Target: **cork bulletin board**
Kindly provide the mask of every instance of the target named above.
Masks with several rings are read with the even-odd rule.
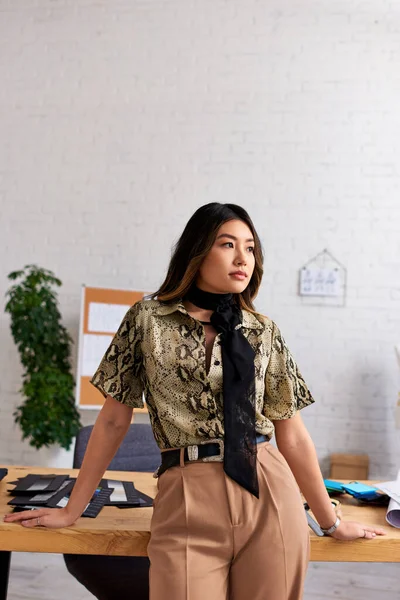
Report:
[[[76,405],[82,409],[100,409],[104,403],[104,399],[100,391],[93,386],[90,381],[128,309],[136,302],[145,296],[147,292],[91,287],[82,286],[79,334],[78,365],[76,383]],[[135,409],[135,412],[147,412],[147,408],[142,409]]]

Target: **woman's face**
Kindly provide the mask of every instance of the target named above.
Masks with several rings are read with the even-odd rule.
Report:
[[[244,222],[239,220],[232,220],[223,224],[218,230],[214,244],[202,263],[197,276],[196,285],[202,290],[214,293],[243,293],[250,281],[255,267],[254,242],[252,232]]]

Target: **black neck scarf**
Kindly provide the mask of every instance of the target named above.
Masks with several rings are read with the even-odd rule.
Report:
[[[184,298],[200,308],[214,311],[209,320],[220,335],[223,367],[223,395],[225,436],[224,441],[224,470],[226,474],[256,497],[260,497],[257,474],[257,451],[255,425],[255,369],[254,364],[255,352],[240,329],[235,329],[242,321],[241,311],[235,301],[233,294],[218,294],[202,291],[194,284]]]

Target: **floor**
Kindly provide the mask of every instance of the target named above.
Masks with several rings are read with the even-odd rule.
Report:
[[[310,563],[307,579],[304,600],[376,600],[379,596],[381,600],[400,600],[400,563],[395,564],[355,563],[314,563]],[[67,571],[61,556],[53,554],[39,554],[13,553],[12,558],[8,600],[71,600],[93,600],[93,596],[72,577]]]

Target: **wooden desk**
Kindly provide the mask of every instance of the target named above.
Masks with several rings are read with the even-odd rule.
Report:
[[[150,535],[150,525],[152,508],[135,508],[122,510],[114,507],[104,507],[96,519],[79,518],[74,525],[64,529],[24,528],[19,524],[5,523],[0,519],[0,600],[6,598],[11,551],[24,552],[91,554],[122,556],[145,556]],[[386,508],[363,506],[348,495],[340,497],[343,517],[348,520],[354,520],[383,527],[387,535],[370,540],[357,540],[353,542],[341,542],[330,537],[318,537],[310,529],[311,543],[311,561],[359,562],[400,562],[400,530],[389,526],[385,521]],[[0,516],[13,511],[7,504],[11,497],[7,492],[7,482],[13,481],[30,473],[47,474],[51,473],[77,475],[78,471],[73,469],[60,469],[11,466],[6,478],[0,483]],[[105,474],[106,478],[134,481],[136,488],[152,497],[156,495],[156,480],[149,473],[123,472],[112,471]]]

